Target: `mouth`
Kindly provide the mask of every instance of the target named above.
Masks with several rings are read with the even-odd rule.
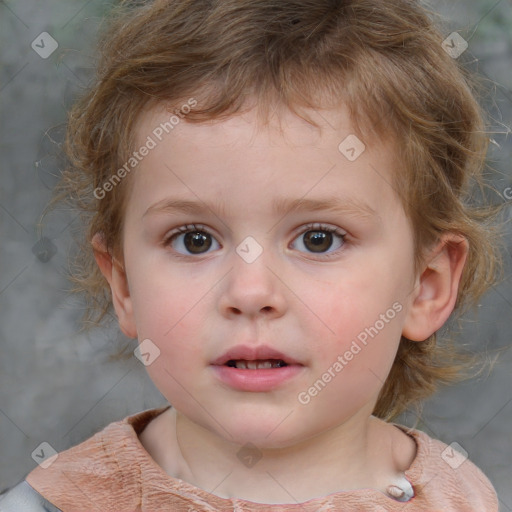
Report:
[[[268,392],[282,388],[290,381],[300,376],[307,369],[304,365],[291,357],[280,352],[269,346],[263,345],[256,346],[252,345],[238,345],[229,350],[213,362],[211,367],[215,376],[225,385],[232,389],[245,392]]]
[[[244,359],[237,360],[231,359],[224,365],[232,368],[252,370],[267,369],[276,368],[280,368],[288,366],[286,362],[281,359],[254,360],[242,360]]]
[[[267,345],[237,345],[226,352],[211,363],[212,365],[225,366],[233,368],[254,370],[259,369],[264,369],[281,368],[294,365],[303,366],[302,364],[290,356],[278,351],[272,347]]]

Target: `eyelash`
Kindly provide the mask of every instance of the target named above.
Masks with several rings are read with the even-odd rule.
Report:
[[[315,254],[320,259],[327,259],[337,257],[347,243],[346,239],[347,233],[339,229],[320,223],[312,223],[304,226],[294,237],[293,242],[302,235],[310,231],[322,231],[336,235],[341,239],[342,245],[341,247],[333,251],[326,253],[317,253],[311,252],[308,254]],[[163,244],[167,248],[175,238],[181,234],[184,234],[192,232],[201,232],[214,237],[214,236],[205,226],[198,224],[190,224],[179,227],[172,232],[164,239]],[[186,255],[176,252],[177,257],[185,258],[194,257],[193,254]]]
[[[321,223],[312,223],[304,226],[301,229],[294,237],[293,241],[297,240],[301,236],[310,231],[321,231],[329,233],[336,235],[340,238],[342,243],[341,247],[332,251],[325,253],[319,253],[309,252],[306,254],[315,255],[319,259],[328,259],[338,257],[341,251],[343,251],[345,247],[347,242],[346,237],[347,237],[347,233],[337,228]]]

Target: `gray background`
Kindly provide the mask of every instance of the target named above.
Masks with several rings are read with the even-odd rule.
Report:
[[[0,490],[15,484],[36,465],[30,454],[44,440],[60,451],[80,442],[107,424],[143,409],[160,406],[166,402],[154,387],[141,364],[133,357],[114,361],[109,355],[125,347],[130,355],[135,343],[122,337],[113,320],[107,328],[84,334],[79,332],[82,301],[71,296],[66,278],[69,251],[73,249],[72,233],[78,226],[76,212],[60,210],[47,217],[42,233],[52,244],[49,261],[44,262],[32,251],[40,239],[36,227],[40,215],[51,196],[59,166],[58,153],[66,112],[77,93],[85,87],[90,79],[96,30],[112,2],[97,0],[0,0],[0,118],[1,175],[0,186],[0,465]],[[427,403],[419,427],[447,443],[457,442],[489,477],[499,493],[501,511],[512,511],[512,353],[510,346],[512,319],[510,227],[506,236],[505,280],[486,295],[477,310],[466,316],[460,336],[472,349],[489,351],[490,356],[500,351],[499,360],[491,373],[443,390]],[[512,77],[512,4],[510,0],[453,0],[449,2],[431,1],[431,6],[446,17],[445,34],[458,30],[470,43],[463,58],[487,79],[489,93],[484,100],[492,118],[494,143],[489,154],[495,188],[502,193],[512,185],[511,161]],[[31,47],[31,42],[44,31],[49,32],[60,45],[48,59],[42,59]],[[417,420],[412,412],[398,420],[411,425]],[[505,215],[510,219],[512,200],[508,200]]]

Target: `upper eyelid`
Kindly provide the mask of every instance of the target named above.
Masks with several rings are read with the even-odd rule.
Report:
[[[344,229],[327,223],[317,222],[302,224],[302,225],[293,231],[295,235],[301,234],[310,230],[317,230],[321,231],[324,230],[345,235],[349,234]],[[192,223],[176,227],[165,237],[168,239],[176,235],[194,231],[203,231],[215,237],[215,234],[211,228],[199,223]]]
[[[166,234],[164,238],[168,240],[173,237],[177,235],[183,234],[196,231],[199,232],[205,232],[215,237],[213,230],[201,224],[193,223],[192,224],[188,224],[177,227],[171,230]]]
[[[317,230],[321,231],[324,230],[332,232],[337,232],[347,234],[346,230],[337,226],[328,223],[316,222],[304,224],[299,228],[298,227],[298,232],[301,233],[308,230]]]

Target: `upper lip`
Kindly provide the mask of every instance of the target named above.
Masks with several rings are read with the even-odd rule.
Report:
[[[245,360],[249,361],[262,360],[281,360],[288,364],[301,364],[287,355],[280,352],[267,345],[250,346],[248,345],[237,345],[229,350],[211,363],[214,365],[224,365],[231,360]]]

